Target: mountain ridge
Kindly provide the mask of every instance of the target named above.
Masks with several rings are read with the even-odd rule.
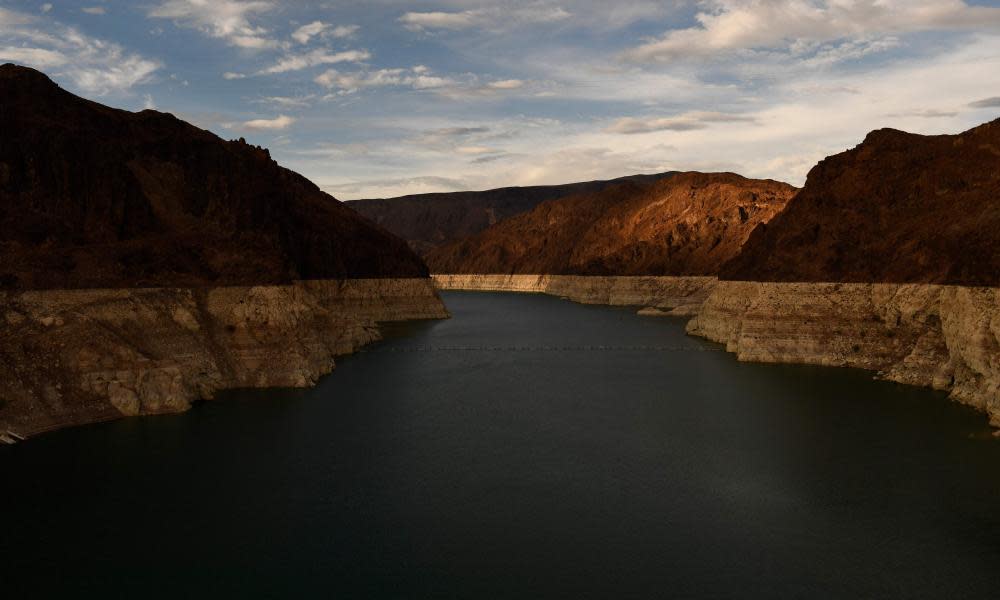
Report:
[[[722,268],[721,277],[728,280],[884,283],[928,283],[983,286],[1000,285],[1000,118],[956,135],[919,135],[888,128],[871,131],[859,146],[824,159],[811,170],[804,187],[779,216],[752,233],[740,254]]]
[[[275,163],[267,150],[239,141],[227,141],[165,113],[149,110],[132,113],[71,95],[35,69],[7,64],[0,66],[0,206],[0,287],[10,289],[186,286],[281,283],[304,279],[427,277],[427,268],[405,243],[343,205],[303,177]]]
[[[389,198],[352,200],[347,202],[348,206],[408,241],[413,248],[423,255],[440,246],[475,234],[503,220],[530,210],[542,202],[581,193],[595,192],[628,181],[650,182],[673,176],[675,171],[656,174],[637,174],[614,179],[541,186],[512,186],[480,191],[467,191],[420,194]]]
[[[771,180],[753,180],[731,173],[710,173],[686,172],[651,183],[624,182],[595,193],[574,195],[541,203],[532,210],[513,217],[478,234],[431,251],[425,256],[433,273],[498,274],[607,275],[715,275],[721,265],[735,254],[756,224],[772,218],[796,192],[793,186]]]

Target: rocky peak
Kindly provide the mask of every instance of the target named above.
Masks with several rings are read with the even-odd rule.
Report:
[[[925,283],[972,285],[1000,285],[1000,119],[957,135],[924,136],[888,129],[873,131],[859,146],[821,161],[809,174],[804,188],[780,215],[752,235],[741,254],[722,270],[723,277],[736,280]]]

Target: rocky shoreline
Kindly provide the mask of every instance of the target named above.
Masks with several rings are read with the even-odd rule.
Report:
[[[5,323],[0,341],[0,442],[11,443],[49,430],[129,416],[183,412],[198,400],[211,399],[217,391],[235,388],[306,387],[334,369],[336,356],[348,354],[380,338],[378,322],[446,318],[448,314],[430,279],[408,279],[362,279],[306,281],[285,285],[190,288],[99,289],[0,292],[0,305]]]
[[[592,277],[529,275],[434,275],[439,289],[547,293],[583,303],[642,306],[644,315],[690,317],[687,333],[723,344],[742,361],[854,367],[875,371],[882,379],[949,392],[952,399],[987,413],[992,426],[1000,427],[1000,288],[911,284],[788,283],[722,281],[703,277]]]
[[[599,304],[615,306],[633,306],[654,307],[676,315],[689,314],[707,299],[717,280],[713,277],[608,276],[544,275],[462,274],[436,274],[431,276],[439,290],[454,290],[539,293],[562,297],[584,304]]]
[[[721,343],[743,361],[809,364],[854,367],[876,371],[882,379],[949,392],[952,399],[987,413],[992,426],[1000,428],[1000,288],[909,284],[777,283],[720,281],[697,314],[688,324],[688,333]]]

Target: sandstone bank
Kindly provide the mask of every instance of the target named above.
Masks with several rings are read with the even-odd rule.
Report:
[[[688,324],[688,333],[721,343],[741,361],[812,364],[861,368],[876,371],[882,378],[906,384],[929,387],[948,392],[953,399],[988,413],[992,425],[1000,428],[1000,288],[907,284],[779,283],[719,281],[695,317]]]
[[[0,436],[9,441],[57,428],[130,416],[178,412],[188,409],[193,401],[212,398],[216,391],[232,388],[307,387],[335,367],[335,358],[380,338],[377,322],[447,317],[447,313],[429,279],[359,279],[298,282],[290,285],[181,288],[56,290],[0,292],[0,417]]]
[[[439,289],[480,291],[538,293],[562,297],[585,304],[600,304],[616,306],[640,306],[671,310],[694,311],[708,296],[716,281],[715,277],[594,276],[555,275],[439,274],[432,276]]]
[[[807,364],[867,369],[884,379],[948,392],[953,399],[987,413],[992,425],[1000,428],[1000,288],[905,284],[786,283],[718,281],[711,277],[603,277],[532,275],[434,275],[434,279],[441,290],[458,290],[545,293],[588,304],[647,307],[639,314],[690,317],[687,333],[723,344],[740,360],[750,362]]]

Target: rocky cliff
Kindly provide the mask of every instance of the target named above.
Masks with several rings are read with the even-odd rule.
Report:
[[[1000,119],[957,135],[922,136],[889,129],[874,131],[857,148],[825,159],[812,169],[802,190],[780,215],[754,232],[739,255],[721,270],[722,278],[731,280],[840,282],[929,283],[981,286],[1000,286]]]
[[[406,240],[417,251],[424,254],[440,246],[475,234],[503,220],[530,210],[542,202],[583,193],[595,193],[614,185],[628,181],[647,183],[668,177],[673,173],[636,175],[608,181],[596,181],[546,186],[511,187],[492,190],[423,194],[386,199],[355,200],[347,203],[349,207]]]
[[[716,275],[721,265],[736,255],[753,229],[779,212],[796,191],[792,186],[774,181],[751,180],[732,174],[683,173],[652,183],[625,182],[597,193],[579,195],[543,203],[532,210],[502,222],[481,233],[429,252],[426,257],[433,273],[498,274],[554,274],[634,276],[639,275]]]
[[[435,275],[436,282],[444,289],[535,291],[563,296],[577,301],[647,306],[643,313],[692,315],[688,332],[723,344],[742,361],[798,363],[868,369],[889,380],[947,391],[954,399],[986,412],[994,426],[1000,427],[1000,179],[1000,121],[954,136],[919,136],[888,130],[873,132],[857,149],[826,159],[810,172],[807,184],[778,215],[756,227],[741,251],[721,269],[724,281],[708,278],[554,277],[534,275]],[[497,255],[509,260],[508,247],[499,242]],[[531,233],[543,237],[544,228]]]
[[[953,398],[987,412],[993,425],[1000,426],[1000,273],[1000,120],[957,135],[921,136],[893,130],[872,131],[860,146],[822,161],[810,173],[805,186],[780,215],[755,230],[739,255],[722,268],[720,281],[689,325],[689,332],[723,343],[742,360],[833,365],[871,369],[890,380],[948,391]]]
[[[541,293],[560,297],[584,304],[601,304],[615,306],[641,306],[678,316],[694,314],[712,291],[716,282],[715,277],[653,277],[581,276],[549,275],[458,275],[433,275],[434,281],[440,290],[454,290],[533,293]]]
[[[1000,288],[911,284],[789,283],[719,281],[713,277],[625,277],[518,275],[434,275],[434,280],[441,290],[456,290],[543,293],[582,303],[645,307],[638,313],[653,316],[694,317],[688,322],[687,333],[721,343],[741,361],[806,364],[867,369],[884,379],[948,392],[953,399],[985,412],[994,426],[1000,428]]]
[[[342,205],[302,177],[277,165],[264,150],[239,141],[226,141],[168,115],[152,111],[132,113],[99,105],[67,93],[38,71],[5,64],[0,70],[0,442],[10,442],[49,429],[125,416],[180,411],[222,389],[238,387],[305,386],[334,367],[334,358],[378,338],[378,321],[447,317],[421,259],[401,240]]]
[[[734,282],[719,281],[697,315],[688,324],[688,332],[723,344],[742,361],[815,364],[870,369],[889,380],[948,391],[952,398],[988,413],[993,426],[1000,427],[1000,288],[904,284],[845,284]]]
[[[304,178],[275,164],[266,150],[238,141],[226,141],[166,114],[148,110],[136,113],[113,109],[69,94],[38,71],[8,64],[0,68],[0,288],[13,289],[234,285],[286,283],[302,279],[406,277],[426,277],[426,267],[405,243],[341,204]]]
[[[245,387],[304,387],[333,370],[336,358],[380,338],[377,322],[447,317],[429,279],[336,280],[310,281],[282,286],[244,286],[240,287],[59,290],[0,292],[0,437],[14,439],[65,426],[130,416],[185,411],[194,401],[211,398],[217,390]]]

